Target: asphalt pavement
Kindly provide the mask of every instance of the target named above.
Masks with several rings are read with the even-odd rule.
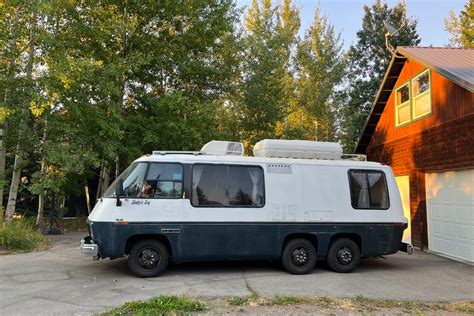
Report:
[[[135,278],[128,270],[126,259],[94,261],[80,254],[79,242],[84,233],[71,233],[67,235],[52,236],[53,245],[49,250],[33,253],[0,256],[0,315],[92,314],[106,310],[132,300],[142,300],[163,294],[185,295],[203,299],[231,296],[244,296],[250,294],[249,287],[263,296],[286,295],[349,297],[360,295],[371,298],[430,301],[474,300],[474,267],[424,252],[416,252],[412,257],[403,252],[380,259],[364,259],[357,270],[350,274],[339,274],[331,271],[323,265],[319,265],[311,275],[296,276],[288,274],[277,265],[265,262],[243,262],[184,264],[170,266],[163,276],[150,279]]]

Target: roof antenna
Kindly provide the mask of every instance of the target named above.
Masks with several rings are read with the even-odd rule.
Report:
[[[404,57],[397,53],[395,48],[390,44],[389,39],[395,35],[397,33],[404,27],[406,23],[405,19],[404,19],[402,24],[398,29],[388,22],[388,20],[384,20],[383,23],[387,31],[385,34],[385,44],[387,49],[391,54],[392,56],[397,57]]]

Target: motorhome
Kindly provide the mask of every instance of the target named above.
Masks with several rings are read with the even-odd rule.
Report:
[[[120,258],[127,256],[130,270],[139,277],[153,277],[162,274],[170,262],[241,260],[281,260],[282,266],[292,274],[306,274],[312,271],[318,260],[324,259],[335,272],[350,272],[357,268],[361,258],[394,254],[402,245],[402,236],[407,224],[395,178],[390,167],[374,162],[361,161],[360,157],[344,157],[340,144],[294,140],[262,140],[255,145],[252,156],[244,156],[242,143],[214,141],[207,144],[198,152],[155,151],[136,160],[121,174],[98,201],[88,219],[90,235],[81,240],[81,252],[94,258]]]

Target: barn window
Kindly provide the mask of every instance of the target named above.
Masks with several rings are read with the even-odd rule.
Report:
[[[388,209],[389,203],[388,193],[385,175],[383,172],[371,170],[349,170],[349,180],[351,200],[352,207],[355,209]]]
[[[411,120],[410,105],[410,97],[409,84],[407,83],[396,90],[396,126],[401,125],[410,121]]]
[[[430,86],[430,82],[429,71],[426,71],[416,77],[412,80],[413,102],[413,119],[416,119],[431,113],[431,105]]]
[[[425,71],[411,79],[395,90],[395,124],[397,127],[423,117],[431,113],[430,74],[429,70],[425,70]]]

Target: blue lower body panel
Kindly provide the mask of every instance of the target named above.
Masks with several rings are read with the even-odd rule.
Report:
[[[393,254],[398,251],[401,245],[402,236],[407,224],[399,223],[277,223],[273,222],[259,223],[189,222],[185,223],[157,222],[118,224],[114,222],[91,222],[90,228],[94,242],[99,246],[99,255],[103,258],[108,257],[112,259],[127,256],[127,240],[141,236],[148,238],[158,237],[168,242],[174,262],[197,261],[230,260],[253,259],[276,259],[280,257],[285,240],[289,238],[301,236],[310,237],[314,242],[319,257],[326,257],[331,241],[339,237],[347,237],[356,241],[361,249],[361,256],[366,257]]]

